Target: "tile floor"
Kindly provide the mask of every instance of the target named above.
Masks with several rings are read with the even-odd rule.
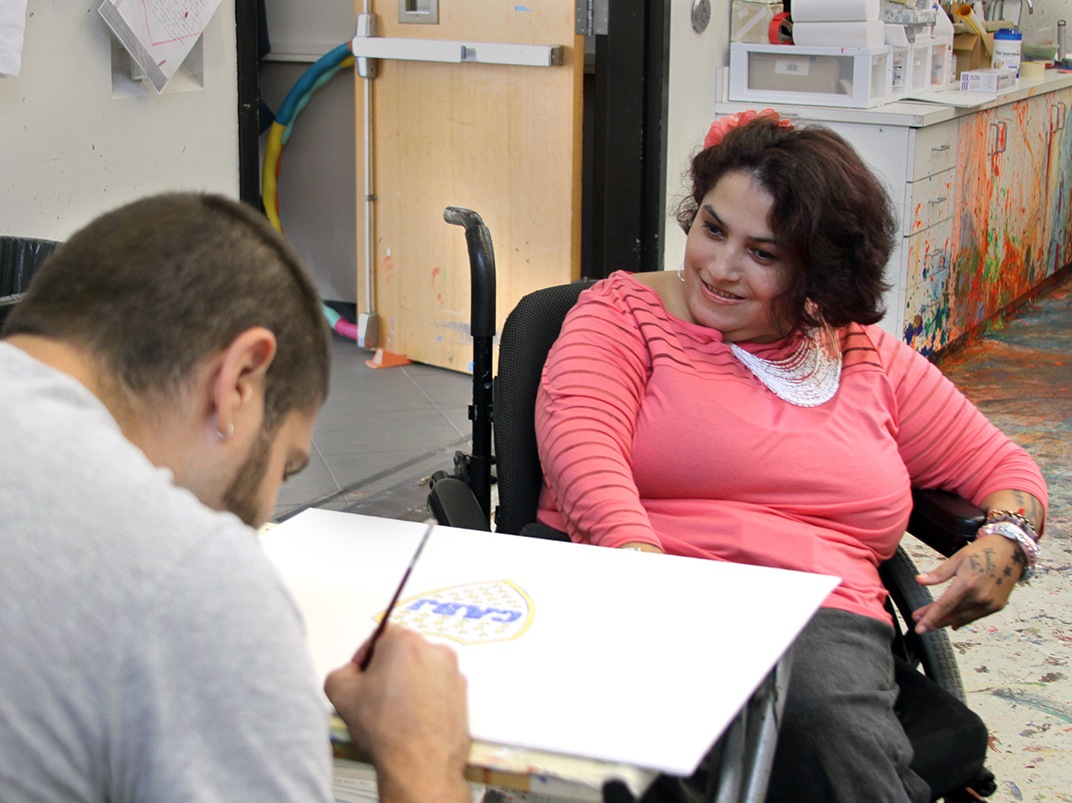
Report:
[[[314,453],[306,470],[284,483],[279,496],[275,520],[283,520],[308,506],[419,520],[427,518],[427,477],[437,469],[451,470],[454,451],[469,448],[472,432],[467,409],[473,395],[471,376],[417,363],[388,368],[372,368],[365,364],[371,353],[349,340],[333,334],[333,362],[330,395],[318,418],[314,432]]]
[[[1072,589],[1068,583],[1072,565],[1072,277],[999,330],[944,361],[941,367],[990,418],[1032,453],[1046,476],[1051,490],[1051,511],[1045,539],[1045,562],[1032,584],[1018,590],[1005,610],[952,634],[970,703],[985,719],[992,734],[989,764],[1000,786],[990,801],[1072,801]],[[309,506],[418,520],[426,519],[427,478],[434,470],[451,468],[454,450],[467,449],[472,429],[466,411],[472,395],[472,377],[420,364],[381,369],[365,366],[369,353],[347,340],[335,337],[331,396],[318,420],[314,435],[315,453],[308,469],[284,485],[276,514],[279,521]],[[928,568],[935,560],[922,546],[911,548],[918,564]]]

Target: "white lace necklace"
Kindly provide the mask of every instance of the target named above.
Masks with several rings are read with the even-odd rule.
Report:
[[[788,357],[776,360],[770,360],[758,357],[733,343],[729,344],[733,353],[752,373],[761,382],[778,397],[796,406],[813,407],[821,405],[832,398],[838,390],[841,370],[841,355],[838,334],[828,326],[805,332],[797,349]]]

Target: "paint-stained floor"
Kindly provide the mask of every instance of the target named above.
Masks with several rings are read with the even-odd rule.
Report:
[[[997,330],[939,363],[961,390],[1037,460],[1050,486],[1051,506],[1044,539],[1044,559],[1032,584],[1019,587],[1005,610],[952,634],[970,705],[982,715],[991,732],[990,768],[998,778],[998,790],[990,801],[1072,801],[1072,555],[1072,276]],[[466,412],[472,393],[472,377],[419,364],[379,370],[365,366],[369,353],[338,337],[334,344],[332,394],[314,432],[315,451],[309,470],[285,484],[276,517],[283,518],[311,505],[417,521],[429,517],[425,503],[428,474],[437,469],[449,469],[455,449],[467,449],[471,431]],[[926,569],[936,561],[924,546],[910,548],[918,564]]]
[[[991,734],[990,768],[998,779],[998,790],[990,801],[1072,801],[1072,588],[1068,582],[1072,577],[1072,276],[1006,323],[1004,328],[989,334],[938,363],[959,388],[996,424],[1033,455],[1048,482],[1051,507],[1043,539],[1044,554],[1034,580],[1017,588],[1004,610],[951,634],[970,705],[985,719]],[[932,565],[924,550],[913,550],[919,564]]]

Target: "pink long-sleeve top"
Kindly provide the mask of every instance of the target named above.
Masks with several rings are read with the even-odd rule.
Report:
[[[894,552],[910,516],[910,487],[946,488],[980,504],[989,493],[1006,489],[1026,491],[1046,504],[1046,484],[1031,457],[997,429],[924,357],[875,326],[850,325],[840,332],[844,366],[835,398],[815,408],[798,407],[779,399],[736,359],[718,331],[678,319],[667,312],[656,292],[622,271],[584,292],[568,316],[546,363],[536,406],[536,429],[544,475],[538,519],[576,540],[615,548],[629,542],[652,543],[668,553],[829,574],[843,579],[823,605],[889,621],[876,566]],[[791,338],[774,344],[737,344],[766,359],[784,356],[797,345]]]

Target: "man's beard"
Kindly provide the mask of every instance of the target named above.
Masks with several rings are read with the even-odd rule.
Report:
[[[267,469],[272,442],[272,438],[269,432],[262,428],[260,435],[251,447],[250,451],[224,495],[223,499],[224,509],[233,513],[249,526],[256,527],[260,525],[258,508],[259,504],[258,493]]]

